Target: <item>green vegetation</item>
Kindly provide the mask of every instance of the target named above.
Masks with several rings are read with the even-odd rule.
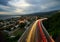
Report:
[[[7,42],[17,42],[18,40],[21,36],[25,30],[24,28],[20,29],[20,28],[17,30],[9,36],[8,34],[4,33],[3,33]],[[9,37],[11,36],[16,36],[14,37]]]
[[[52,34],[53,38],[56,38],[56,36],[60,35],[60,12],[54,12],[56,13],[52,13],[54,14],[45,21],[43,23],[47,30],[50,34],[51,36]]]

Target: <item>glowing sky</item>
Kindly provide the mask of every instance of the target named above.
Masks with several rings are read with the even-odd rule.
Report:
[[[37,12],[43,12],[55,10],[59,10],[60,8],[60,0],[0,0],[0,14],[25,14]]]

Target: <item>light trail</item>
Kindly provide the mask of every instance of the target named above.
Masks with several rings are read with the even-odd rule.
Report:
[[[42,21],[45,19],[40,19],[36,21],[35,21],[33,25],[31,25],[33,26],[29,28],[28,27],[27,32],[24,33],[23,37],[21,37],[21,40],[20,38],[18,42],[55,42],[49,34],[42,24]]]
[[[42,29],[41,25],[41,21],[38,21],[38,25],[41,37],[42,41],[43,42],[47,42],[47,40],[45,35]]]
[[[38,19],[33,25],[30,32],[29,33],[28,37],[27,38],[27,42],[33,42],[34,40],[34,36],[36,28],[37,25],[36,25],[38,21]],[[32,37],[32,35],[33,35],[33,36]]]

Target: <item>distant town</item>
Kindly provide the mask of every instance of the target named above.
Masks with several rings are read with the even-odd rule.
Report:
[[[16,39],[16,41],[19,39],[22,34],[33,22],[39,18],[42,18],[38,16],[20,16],[20,17],[16,17],[16,18],[5,19],[5,20],[3,20],[2,19],[0,20],[0,30],[6,38],[5,39],[9,39],[7,41],[9,41],[10,40],[10,42],[12,42],[12,39],[14,39],[13,41],[15,42],[14,40]],[[3,38],[4,39],[4,38]],[[11,40],[10,39],[11,39]]]

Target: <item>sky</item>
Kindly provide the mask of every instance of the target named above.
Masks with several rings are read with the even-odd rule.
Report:
[[[23,14],[27,14],[39,12],[44,12],[56,10],[60,10],[60,0],[0,0],[0,14],[6,14],[10,15],[14,14],[12,15]]]

